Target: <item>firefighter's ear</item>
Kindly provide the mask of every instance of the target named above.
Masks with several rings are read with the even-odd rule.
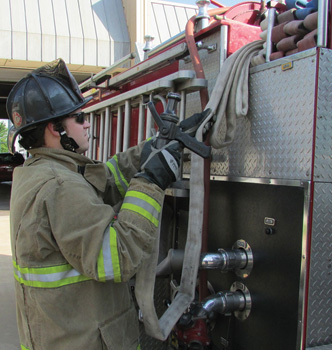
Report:
[[[49,122],[46,127],[47,131],[52,135],[58,137],[59,137],[59,132],[57,130],[56,126],[53,122]]]

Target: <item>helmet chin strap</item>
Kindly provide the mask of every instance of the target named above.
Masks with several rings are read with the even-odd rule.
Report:
[[[76,149],[80,148],[79,147],[79,146],[74,139],[68,136],[64,128],[63,127],[61,122],[57,122],[59,123],[56,123],[56,129],[59,133],[60,137],[60,142],[62,146],[65,150],[71,151],[76,153]]]

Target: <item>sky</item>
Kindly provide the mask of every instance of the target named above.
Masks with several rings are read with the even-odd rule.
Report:
[[[232,6],[236,4],[237,3],[245,1],[243,0],[215,0],[219,3],[226,6]],[[196,0],[165,0],[163,1],[167,1],[175,3],[179,3],[196,6]],[[215,6],[211,5],[210,4],[209,8],[215,8]]]

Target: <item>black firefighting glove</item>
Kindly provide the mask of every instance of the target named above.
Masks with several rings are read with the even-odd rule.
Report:
[[[180,129],[191,136],[195,136],[196,132],[199,127],[204,121],[211,111],[211,109],[207,109],[202,112],[193,114],[192,116],[188,118],[183,120],[179,125]],[[212,125],[213,125],[213,121],[211,118],[206,124],[204,128],[203,134],[205,138]]]
[[[177,141],[173,140],[160,149],[156,149],[156,138],[154,137],[145,142],[141,155],[140,166],[140,172],[134,176],[137,177],[143,177],[157,185],[164,190],[171,184],[169,183],[176,181],[179,175],[179,165],[182,154],[183,146]],[[180,130],[192,136],[195,136],[197,130],[212,110],[208,109],[201,113],[197,113],[182,121],[179,125]],[[204,126],[204,134],[205,136],[212,125],[211,120]]]
[[[140,172],[135,175],[135,177],[142,177],[153,183],[157,184],[164,191],[172,182],[176,181],[179,175],[179,166],[182,153],[182,148],[179,142],[175,141],[176,140],[171,141],[163,147],[159,149],[155,148],[156,138],[152,138],[144,144],[141,155],[140,166]]]

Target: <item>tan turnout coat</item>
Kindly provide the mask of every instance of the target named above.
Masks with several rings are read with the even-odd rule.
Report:
[[[107,164],[93,162],[85,156],[66,151],[43,148],[32,150],[23,167],[15,169],[12,187],[11,206],[11,236],[17,304],[17,320],[22,350],[97,350],[102,349],[123,350],[135,350],[138,344],[138,321],[127,281],[134,275],[141,263],[151,251],[159,222],[160,209],[163,199],[163,190],[141,178],[132,178],[138,169],[141,146],[137,146],[112,158]]]

